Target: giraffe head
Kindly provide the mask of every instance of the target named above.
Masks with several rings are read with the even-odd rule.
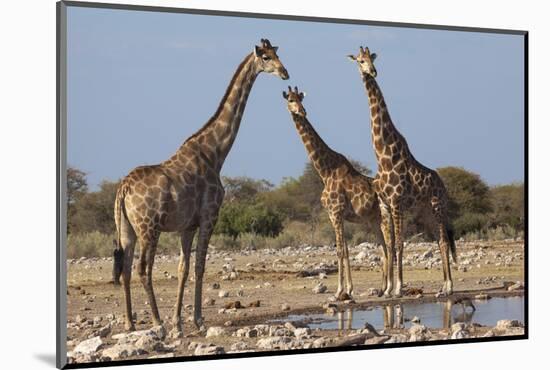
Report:
[[[305,92],[299,92],[298,88],[295,85],[294,92],[291,87],[292,86],[288,86],[288,92],[283,90],[283,96],[287,101],[287,108],[291,114],[295,114],[299,116],[305,117],[307,113],[305,109],[302,104],[303,99],[305,96]]]
[[[278,76],[284,80],[288,80],[289,75],[286,69],[281,62],[277,54],[278,46],[272,46],[268,39],[261,39],[261,46],[255,46],[253,54],[254,54],[254,61],[256,65],[258,72],[266,72]]]
[[[371,53],[367,47],[363,48],[362,45],[359,50],[359,54],[356,56],[352,55],[348,55],[348,58],[352,61],[357,62],[359,69],[361,74],[371,76],[374,78],[378,75],[374,65],[374,61],[377,57],[376,53]]]

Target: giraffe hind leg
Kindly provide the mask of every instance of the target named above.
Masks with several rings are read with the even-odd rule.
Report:
[[[122,262],[118,261],[119,265],[116,269],[120,268],[120,273],[122,277],[125,300],[125,328],[127,331],[131,331],[135,330],[135,326],[133,322],[133,316],[131,298],[131,281],[132,267],[134,256],[134,251],[136,240],[136,235],[130,224],[125,217],[122,217],[120,225],[117,226],[121,228],[120,235],[120,246],[121,250],[117,251],[119,255],[122,251]],[[114,271],[114,273],[118,273],[118,271]]]
[[[150,230],[146,235],[140,238],[140,257],[138,271],[139,276],[148,298],[153,317],[153,323],[155,326],[162,325],[154,292],[152,281],[152,276],[155,253],[159,236],[159,232],[155,230]]]

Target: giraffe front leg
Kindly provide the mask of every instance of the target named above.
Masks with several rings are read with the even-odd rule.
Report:
[[[434,197],[431,202],[432,207],[432,211],[436,220],[439,237],[438,243],[439,245],[442,261],[442,265],[444,281],[441,292],[450,296],[453,292],[453,284],[451,275],[450,260],[451,241],[449,238],[449,228],[447,225],[447,213],[445,205],[440,202],[440,199]]]
[[[338,285],[337,289],[335,293],[335,297],[338,299],[341,295],[343,293],[344,287],[344,273],[343,269],[344,269],[343,265],[342,252],[338,249],[338,245],[337,244],[337,249],[338,269]]]
[[[403,278],[403,267],[402,263],[403,253],[403,217],[401,211],[395,208],[392,213],[393,224],[394,228],[395,238],[395,250],[397,270],[397,279],[395,288],[394,297],[398,298],[402,296]]]
[[[450,260],[449,255],[450,244],[447,235],[446,229],[444,224],[440,223],[438,226],[440,236],[439,241],[440,252],[442,257],[442,263],[444,282],[441,290],[443,294],[450,295],[453,293],[453,284],[451,276]]]
[[[351,273],[349,263],[349,253],[345,245],[343,233],[343,220],[340,214],[335,211],[330,217],[336,237],[336,245],[338,261],[338,288],[336,292],[335,297],[339,300],[346,298],[345,295],[350,295],[350,289],[353,289],[351,278]],[[345,279],[345,285],[346,291],[344,295],[344,277]]]
[[[393,224],[391,214],[389,207],[382,203],[380,204],[381,218],[381,222],[378,229],[381,231],[383,239],[382,238],[383,258],[383,278],[382,289],[379,295],[383,295],[385,297],[391,297],[391,293],[393,288],[393,275],[394,247]]]
[[[353,285],[351,273],[351,267],[349,257],[349,251],[347,246],[344,240],[344,245],[343,250],[344,254],[343,258],[344,264],[345,278],[346,290],[345,290],[347,297],[340,297],[344,300],[348,299],[352,299],[353,289]]]
[[[170,334],[172,338],[181,338],[183,335],[183,330],[181,320],[181,312],[185,285],[188,277],[189,271],[190,258],[192,243],[196,230],[196,229],[192,230],[187,230],[182,233],[181,238],[181,246],[182,248],[178,268],[178,290],[173,319],[174,328]]]

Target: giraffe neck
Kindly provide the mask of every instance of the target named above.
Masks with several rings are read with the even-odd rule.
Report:
[[[369,75],[363,75],[363,79],[369,100],[370,112],[371,131],[373,146],[379,163],[387,147],[395,144],[399,147],[406,148],[406,144],[405,140],[394,125],[390,117],[389,112],[380,88],[375,79]]]
[[[335,154],[331,148],[324,142],[310,123],[307,118],[296,114],[291,114],[299,135],[304,145],[309,158],[316,170],[324,181],[325,178],[330,170],[330,160]]]
[[[220,103],[217,110],[207,123],[197,132],[184,142],[174,157],[178,157],[178,152],[183,152],[188,148],[192,148],[202,160],[206,161],[209,165],[219,173],[228,154],[231,149],[237,135],[240,126],[241,120],[248,98],[250,92],[259,72],[256,69],[252,52],[243,60],[235,72],[229,85],[226,90],[225,94]]]

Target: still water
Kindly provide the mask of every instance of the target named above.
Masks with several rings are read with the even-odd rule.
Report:
[[[397,328],[410,327],[412,318],[416,316],[421,320],[421,324],[431,328],[447,328],[455,322],[473,322],[488,326],[495,326],[498,320],[507,319],[524,321],[524,297],[511,297],[509,298],[494,298],[484,301],[474,301],[475,311],[471,308],[460,304],[454,304],[450,301],[444,302],[420,303],[409,303],[393,305],[378,306],[353,310],[347,309],[334,315],[324,314],[312,314],[290,315],[280,321],[293,321],[306,323],[310,328],[331,329],[357,329],[363,328],[366,321],[378,329],[392,327]]]

